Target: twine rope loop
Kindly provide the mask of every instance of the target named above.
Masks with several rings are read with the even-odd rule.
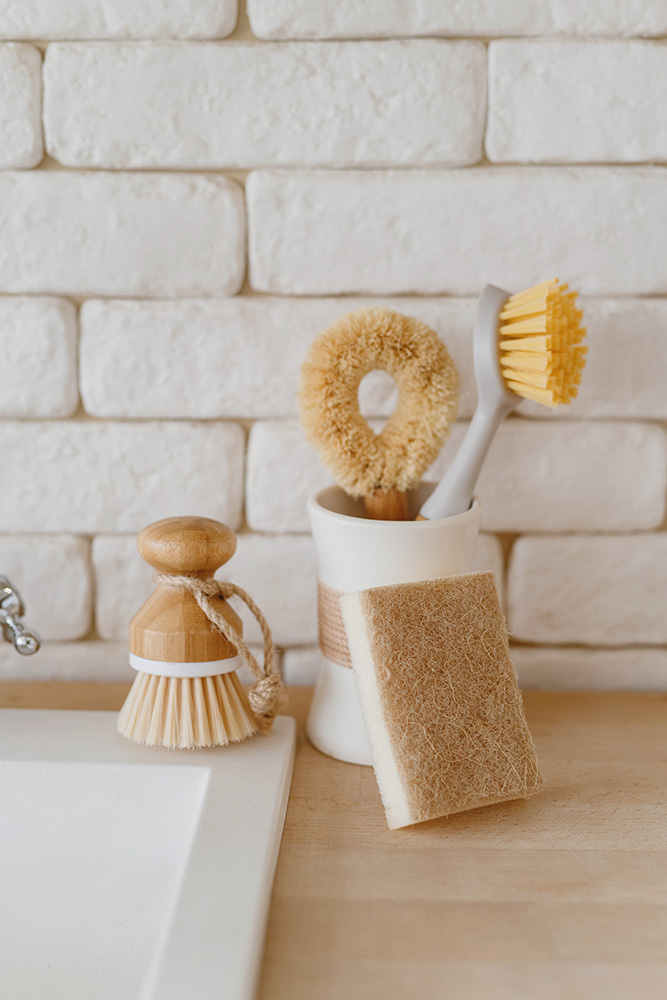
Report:
[[[185,590],[193,596],[201,609],[212,624],[236,649],[250,669],[255,680],[248,690],[248,699],[261,731],[268,732],[276,715],[284,700],[284,689],[282,679],[276,664],[275,649],[269,625],[260,609],[248,593],[236,584],[211,578],[203,579],[190,576],[155,573],[154,581],[173,590]],[[262,632],[264,643],[264,668],[260,667],[255,657],[241,636],[215,606],[212,599],[220,597],[227,599],[236,596],[244,602],[256,619]]]

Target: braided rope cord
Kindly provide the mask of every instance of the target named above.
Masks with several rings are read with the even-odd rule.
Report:
[[[274,718],[284,701],[284,689],[282,679],[275,661],[275,648],[269,626],[262,612],[249,594],[236,584],[211,578],[204,579],[188,576],[179,576],[156,573],[153,580],[174,590],[185,590],[192,595],[203,612],[216,629],[236,648],[251,671],[255,680],[248,690],[248,699],[261,731],[267,733],[270,729]],[[263,670],[241,636],[216,608],[212,599],[218,597],[228,599],[234,596],[239,597],[247,606],[256,619],[261,629],[264,641],[264,667]]]
[[[318,624],[320,649],[324,656],[333,662],[343,667],[352,668],[352,664],[345,627],[340,606],[339,599],[345,592],[332,588],[318,580]]]

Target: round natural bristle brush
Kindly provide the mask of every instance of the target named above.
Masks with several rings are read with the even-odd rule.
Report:
[[[299,394],[301,420],[306,436],[344,489],[351,497],[362,498],[366,517],[382,520],[408,520],[407,491],[416,485],[441,448],[458,406],[458,374],[446,347],[434,331],[420,321],[386,308],[359,309],[342,317],[313,342],[302,367]],[[363,377],[377,368],[386,371],[398,385],[398,403],[381,432],[376,434],[359,410],[358,390]]]
[[[267,623],[250,596],[233,583],[213,580],[213,572],[232,557],[236,548],[235,532],[217,521],[200,517],[179,517],[155,522],[140,533],[137,544],[140,556],[156,570],[157,588],[130,622],[130,665],[138,672],[118,718],[118,729],[122,735],[139,743],[181,749],[228,745],[269,729],[282,694],[282,683],[274,661],[274,649]],[[256,616],[264,636],[264,665],[261,669],[242,638],[242,622],[225,598],[238,595]],[[247,693],[236,673],[245,662],[257,678]]]
[[[447,473],[420,510],[420,519],[432,520],[462,513],[470,507],[476,483],[490,445],[500,423],[525,397],[554,408],[575,398],[585,364],[587,348],[582,344],[586,331],[581,325],[582,313],[576,306],[577,293],[568,291],[568,286],[553,279],[514,295],[488,284],[479,299],[473,339],[474,364],[478,395],[478,403],[466,436]]]

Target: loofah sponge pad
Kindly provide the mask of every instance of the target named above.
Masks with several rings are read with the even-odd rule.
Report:
[[[339,598],[378,783],[391,830],[495,802],[528,797],[542,789],[533,742],[526,721],[516,675],[510,659],[506,626],[491,573],[474,573],[429,581],[375,588]]]

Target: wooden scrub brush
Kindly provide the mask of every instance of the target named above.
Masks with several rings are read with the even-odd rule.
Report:
[[[155,568],[158,587],[130,622],[130,665],[138,672],[118,718],[118,730],[123,736],[143,744],[180,748],[223,746],[269,730],[282,697],[282,683],[274,661],[274,649],[268,625],[249,595],[232,583],[213,580],[213,572],[230,559],[236,550],[235,532],[219,522],[198,516],[163,519],[142,530],[137,545],[141,557]],[[264,638],[264,667],[263,671],[242,639],[242,621],[226,601],[228,597],[239,596],[258,619]],[[246,663],[256,679],[247,694],[235,671]]]
[[[363,500],[367,517],[388,520],[406,520],[408,516],[407,491],[416,485],[441,448],[458,407],[458,376],[453,362],[441,338],[425,324],[387,308],[359,309],[340,318],[313,342],[302,367],[299,393],[300,415],[306,436],[347,494]],[[386,371],[398,385],[398,404],[380,434],[373,431],[359,410],[358,391],[363,377],[377,368]]]
[[[478,392],[478,405],[464,440],[447,474],[421,508],[420,519],[442,518],[464,512],[471,504],[474,489],[486,455],[498,427],[507,414],[517,407],[524,397],[552,407],[568,403],[576,397],[586,358],[587,348],[582,344],[586,331],[581,325],[582,313],[576,306],[577,293],[570,291],[555,278],[515,295],[488,284],[480,297],[475,325],[473,344],[475,373]]]

